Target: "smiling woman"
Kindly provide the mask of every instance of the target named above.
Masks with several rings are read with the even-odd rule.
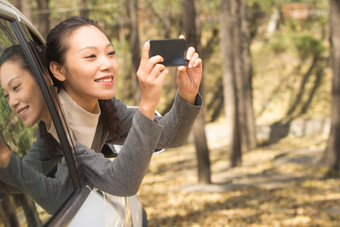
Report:
[[[4,51],[0,60],[0,80],[3,93],[9,104],[12,111],[16,113],[23,122],[26,127],[32,127],[38,120],[42,120],[45,122],[51,123],[51,118],[41,92],[38,88],[36,82],[33,77],[30,68],[20,47],[21,46],[13,46]]]
[[[67,140],[72,135],[59,104],[58,95],[51,85],[45,70],[42,66],[38,52],[44,44],[44,40],[29,21],[7,1],[0,0],[0,54],[5,53],[7,48],[16,47],[20,49],[17,53],[23,52],[29,65],[25,70],[30,72],[33,83],[27,83],[28,77],[22,77],[20,87],[13,86],[7,82],[3,85],[5,92],[1,87],[0,100],[0,125],[1,131],[0,158],[0,226],[64,226],[74,219],[80,219],[82,223],[89,224],[88,219],[97,220],[94,225],[122,226],[125,221],[137,217],[125,215],[124,208],[120,209],[113,205],[114,201],[107,197],[101,196],[93,186],[97,186],[95,180],[101,184],[110,183],[107,188],[122,196],[127,196],[135,194],[145,173],[155,145],[157,141],[156,137],[150,136],[150,142],[130,152],[123,152],[112,162],[77,142]],[[162,128],[160,124],[150,120],[135,111],[126,111],[125,106],[115,99],[122,114],[129,112],[126,125],[138,120],[140,127],[129,127],[123,133],[125,139],[128,131],[132,138],[142,134],[150,132],[158,136]],[[53,123],[40,120],[30,128],[26,127],[20,117],[25,121],[30,117],[37,118],[30,114],[36,100],[40,100],[41,105],[47,104]],[[43,101],[39,95],[18,95],[27,90],[26,85],[34,86],[33,92],[42,91]],[[98,138],[104,139],[94,146],[109,141],[111,133],[99,130]],[[97,82],[110,83],[110,75],[96,77]],[[11,107],[2,93],[4,92],[11,103]],[[92,198],[96,198],[97,205],[91,204]],[[18,62],[18,69],[25,71]],[[140,226],[139,222],[132,221],[134,225]],[[90,209],[92,215],[86,215]],[[1,76],[6,77],[3,70]],[[195,112],[201,108],[193,108]],[[2,163],[2,159],[10,160]],[[85,215],[80,215],[85,209]],[[172,115],[175,120],[178,117]],[[74,226],[85,226],[80,224]],[[11,71],[16,74],[18,71]],[[103,211],[98,215],[99,210]],[[10,155],[1,155],[3,153]]]
[[[39,120],[44,120],[50,123],[51,119],[46,105],[41,92],[37,85],[35,80],[31,72],[30,67],[19,45],[13,45],[2,52],[0,59],[0,81],[2,92],[8,103],[10,108],[22,121],[26,127],[31,127]],[[2,167],[7,167],[11,157],[9,149],[3,148],[1,154],[9,158],[7,159],[2,159]],[[6,153],[10,155],[5,155]]]
[[[156,148],[162,148],[179,146],[185,143],[190,133],[192,125],[202,106],[202,100],[198,92],[202,74],[202,62],[194,48],[190,47],[187,52],[188,66],[178,66],[177,71],[177,79],[178,89],[173,106],[169,112],[162,117],[155,117],[155,112],[161,97],[163,82],[169,72],[162,63],[163,58],[159,56],[149,57],[150,43],[146,42],[143,48],[142,58],[137,74],[141,91],[141,98],[138,108],[128,108],[115,95],[115,87],[118,74],[118,66],[114,48],[105,33],[94,20],[78,17],[72,17],[60,23],[48,33],[45,55],[46,65],[49,69],[56,87],[58,87],[59,97],[65,112],[65,116],[77,139],[97,152],[101,151],[105,143],[123,144],[117,158],[127,158],[128,162],[124,163],[120,162],[115,164],[122,167],[122,178],[112,178],[116,172],[109,165],[93,164],[93,172],[87,170],[88,162],[81,162],[85,167],[85,173],[89,182],[101,190],[116,196],[123,196],[122,191],[126,192],[128,184],[134,184],[139,187],[146,172],[152,155]],[[99,171],[108,178],[104,180],[97,177]]]
[[[127,178],[130,184],[135,184],[139,186],[148,166],[152,154],[156,147],[161,148],[172,146],[178,146],[184,143],[189,134],[193,123],[201,107],[202,101],[198,93],[198,89],[201,79],[202,66],[201,61],[193,47],[188,50],[187,58],[190,62],[191,67],[178,67],[179,90],[172,109],[163,117],[155,118],[155,110],[160,100],[163,82],[169,71],[160,63],[163,59],[159,56],[149,58],[149,42],[145,44],[141,63],[137,73],[142,91],[141,101],[137,109],[128,108],[122,101],[115,97],[115,86],[118,73],[118,66],[114,48],[107,36],[98,24],[89,18],[73,17],[63,21],[50,31],[47,37],[47,43],[45,53],[46,65],[49,69],[55,86],[59,89],[59,97],[69,124],[78,140],[96,151],[100,152],[105,143],[111,143],[124,144],[118,156],[127,157],[130,161],[123,166],[124,178],[114,179],[110,177],[114,175],[111,170],[102,165],[96,164],[97,172],[105,172],[108,179],[104,181],[96,177],[97,173],[87,173],[94,176],[88,178],[97,188],[114,195],[122,195],[126,193]],[[143,166],[143,171],[133,175],[129,171]],[[131,166],[133,159],[139,160],[137,165]],[[82,165],[88,165],[84,161]],[[125,190],[123,194],[120,190]]]
[[[66,95],[76,104],[81,108],[89,113],[96,114],[100,108],[101,113],[100,120],[105,124],[103,125],[110,133],[111,141],[119,142],[122,128],[122,122],[126,116],[117,117],[117,106],[111,99],[115,99],[115,83],[118,72],[118,65],[114,49],[107,36],[100,26],[92,20],[86,18],[74,17],[66,20],[60,23],[53,29],[49,33],[47,37],[47,47],[45,53],[46,64],[50,71],[55,85]],[[141,91],[141,97],[138,111],[133,112],[139,112],[152,120],[161,96],[163,82],[169,71],[161,63],[163,59],[160,55],[149,58],[150,43],[146,42],[143,49],[142,59],[137,74],[139,80]],[[201,101],[198,92],[199,85],[201,81],[202,71],[202,62],[194,48],[190,47],[187,52],[186,58],[189,63],[187,67],[182,66],[178,67],[178,99],[182,100],[190,105],[194,105]],[[179,130],[163,137],[166,140],[173,137]],[[191,130],[191,124],[186,117],[185,119],[188,123],[185,133]],[[192,115],[190,119],[196,119]],[[80,140],[82,136],[77,136]],[[72,128],[72,122],[69,122]],[[169,145],[167,140],[166,146]],[[63,96],[61,100],[63,103]]]
[[[163,58],[159,56],[149,58],[149,42],[144,45],[142,60],[137,75],[140,81],[142,97],[138,108],[128,108],[122,101],[115,97],[115,83],[118,72],[118,66],[113,47],[99,26],[91,20],[83,18],[71,18],[62,22],[50,32],[47,39],[46,56],[48,66],[56,89],[48,90],[41,80],[45,71],[40,64],[41,60],[29,41],[23,40],[9,44],[0,43],[7,48],[1,52],[0,79],[3,96],[0,101],[1,107],[6,106],[6,117],[0,119],[0,126],[6,142],[0,142],[0,154],[0,158],[6,161],[0,161],[0,198],[4,192],[11,194],[24,192],[49,213],[54,214],[62,208],[65,201],[73,201],[70,196],[78,189],[83,190],[97,188],[112,195],[108,199],[114,204],[114,196],[134,196],[138,191],[155,149],[178,146],[183,144],[191,131],[191,127],[202,106],[202,99],[198,93],[198,89],[201,79],[202,65],[201,60],[193,48],[188,50],[187,58],[190,63],[187,67],[178,67],[178,90],[172,109],[164,116],[155,116],[155,110],[161,97],[162,85],[168,71],[163,65],[159,64]],[[113,160],[106,159],[100,152],[105,143],[117,143],[123,146],[117,158]],[[36,133],[29,133],[22,129],[22,134],[28,147],[22,148],[23,140],[15,141],[18,130],[13,125],[32,127],[34,132],[37,126],[36,122],[40,125]],[[125,216],[124,212],[114,221],[122,223],[133,217]],[[59,91],[53,99],[48,99],[49,92]],[[73,133],[77,141],[66,141]],[[18,61],[15,56],[32,56]],[[50,108],[54,105],[63,106],[63,110]],[[64,122],[58,122],[59,112]],[[73,148],[68,150],[67,144]],[[23,151],[19,154],[13,151]],[[3,214],[0,208],[0,216]]]
[[[46,149],[44,139],[41,144],[34,142],[28,152],[37,149],[44,151],[41,156],[42,160],[49,156],[50,162],[31,162],[26,157],[26,151],[20,151],[23,150],[22,144],[26,141],[16,143],[13,139],[9,141],[10,146],[16,145],[13,150],[17,150],[17,153],[11,152],[8,146],[6,146],[4,141],[0,141],[1,166],[0,167],[0,181],[7,184],[5,191],[1,183],[1,191],[11,194],[21,192],[27,193],[32,198],[41,206],[51,213],[55,212],[65,200],[72,191],[72,183],[69,177],[67,168],[65,164],[61,164],[56,174],[57,163],[62,158],[62,153],[52,149]],[[9,107],[14,115],[18,117],[26,127],[30,128],[37,125],[38,120],[49,126],[52,124],[52,119],[41,91],[33,75],[24,53],[19,45],[14,45],[7,48],[1,53],[0,62],[0,81],[2,92],[8,103]],[[14,126],[15,131],[19,129],[14,125],[20,125],[21,122],[13,118],[6,128],[10,128]],[[45,178],[45,174],[50,174],[55,169],[52,175],[57,175],[61,176],[58,178]],[[26,138],[29,145],[34,138],[34,134],[29,138],[19,134],[20,138]],[[5,137],[13,137],[13,132],[4,130]],[[38,138],[44,128],[39,127]],[[16,154],[21,154],[22,160]],[[56,197],[50,200],[52,194]]]
[[[51,61],[50,68],[54,76],[57,80],[62,81],[63,88],[72,99],[74,101],[84,108],[86,111],[94,113],[99,111],[98,106],[98,99],[106,100],[107,99],[111,99],[115,94],[115,83],[118,72],[118,64],[113,47],[106,36],[97,28],[93,26],[82,26],[68,35],[67,53],[63,65],[59,64],[55,61]]]

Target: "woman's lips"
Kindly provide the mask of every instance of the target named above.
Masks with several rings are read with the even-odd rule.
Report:
[[[28,106],[27,106],[23,108],[18,111],[17,112],[17,113],[21,119],[24,118],[27,112],[28,108]]]
[[[113,84],[113,77],[101,77],[103,78],[96,79],[95,82],[98,83],[106,85],[109,85]]]

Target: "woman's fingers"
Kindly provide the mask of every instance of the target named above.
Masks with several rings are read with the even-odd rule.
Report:
[[[186,58],[187,62],[188,60],[188,64],[187,68],[191,69],[190,68],[199,66],[202,62],[201,58],[200,58],[198,53],[195,52],[195,48],[191,47],[189,47],[187,51]],[[186,66],[179,66],[176,68],[180,71],[184,71],[186,70]]]
[[[180,39],[185,39],[185,36],[184,35],[180,35],[179,38]]]
[[[160,72],[156,80],[157,80],[158,83],[162,83],[165,79],[169,72],[168,69],[164,69],[164,70]]]
[[[186,55],[188,62],[189,60],[188,65],[189,68],[193,67],[197,67],[198,65],[202,63],[202,61],[199,56],[199,55],[195,50],[195,48],[191,47],[190,47],[187,52],[187,57]]]
[[[158,63],[163,61],[163,58],[160,56],[154,56],[150,58],[149,55],[150,45],[149,41],[144,44],[141,58],[140,67],[138,68],[143,69],[145,68],[146,70],[149,69],[151,71],[152,68]]]
[[[163,58],[160,56],[155,56],[151,58],[150,58],[147,60],[140,64],[137,74],[138,78],[143,80],[144,79],[151,79],[157,77],[158,74],[165,69],[165,66],[159,63],[163,61]]]
[[[149,57],[150,44],[148,40],[144,45],[143,48],[141,59],[140,65],[143,65],[148,61]]]
[[[163,71],[165,71],[165,66],[161,64],[158,64],[154,65],[154,66],[149,74],[149,75],[147,79],[149,79],[154,80],[158,78]]]
[[[195,53],[190,60],[188,64],[189,69],[190,68],[192,67],[196,67],[198,65],[197,62],[198,64],[197,60],[200,59],[198,54],[196,53]]]
[[[189,47],[186,54],[186,58],[189,62],[195,53],[195,48],[193,47]]]

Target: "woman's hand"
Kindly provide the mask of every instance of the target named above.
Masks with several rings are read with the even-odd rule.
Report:
[[[139,80],[139,83],[141,91],[141,98],[139,106],[139,110],[145,115],[151,119],[154,120],[154,115],[156,108],[160,101],[162,90],[163,82],[169,72],[164,65],[160,64],[164,60],[160,55],[149,58],[149,52],[150,46],[149,42],[146,42],[143,48],[142,56],[140,64],[137,72],[137,76]]]
[[[188,61],[188,65],[186,66],[179,66],[178,68],[177,77],[178,91],[180,96],[188,102],[192,104],[195,104],[196,97],[198,92],[202,77],[202,61],[198,54],[193,47],[189,47],[187,53],[186,58]],[[184,39],[184,36],[179,37]]]
[[[6,144],[3,143],[2,138],[3,140],[2,135],[2,133],[0,133],[0,168],[6,168],[8,166],[10,159],[11,155],[11,151],[9,149],[6,145]]]

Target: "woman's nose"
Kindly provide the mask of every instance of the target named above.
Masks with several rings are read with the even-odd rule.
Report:
[[[105,70],[110,69],[113,65],[111,59],[110,60],[107,56],[103,56],[100,60],[100,68],[101,70]]]
[[[19,99],[14,96],[16,95],[13,95],[9,97],[8,102],[10,106],[10,107],[14,112],[15,110],[19,104]]]

